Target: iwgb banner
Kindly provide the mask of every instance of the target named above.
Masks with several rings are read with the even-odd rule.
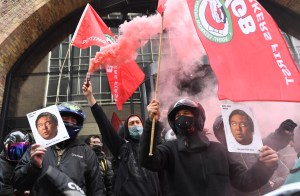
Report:
[[[300,102],[300,81],[299,72],[292,58],[280,31],[273,19],[256,0],[187,0],[190,12],[198,35],[207,53],[212,68],[217,76],[218,82],[218,96],[220,100],[228,99],[232,101],[285,101]]]

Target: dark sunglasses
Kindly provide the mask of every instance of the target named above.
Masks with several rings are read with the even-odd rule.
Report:
[[[17,161],[21,159],[23,155],[26,151],[30,144],[29,142],[15,142],[17,143],[12,143],[7,145],[5,148],[6,155],[8,160],[15,161]]]

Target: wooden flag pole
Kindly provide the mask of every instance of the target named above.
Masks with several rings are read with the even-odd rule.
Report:
[[[163,27],[164,16],[164,12],[163,11],[161,15],[162,17],[161,30],[159,44],[158,62],[157,67],[157,75],[155,88],[155,92],[154,99],[157,99],[158,93],[158,86],[160,71],[161,56],[162,44]],[[149,156],[152,156],[153,154],[153,144],[154,140],[155,124],[155,117],[153,117],[152,122],[151,134],[150,145]]]
[[[71,45],[72,44],[70,41],[69,46],[67,52],[62,65],[60,66],[59,71],[59,78],[57,88],[56,100],[55,104],[56,106],[59,100],[60,86],[62,74],[62,70],[64,66],[66,59],[70,51]]]

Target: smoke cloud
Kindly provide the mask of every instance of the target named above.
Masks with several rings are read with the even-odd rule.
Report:
[[[170,39],[164,39],[162,46],[162,53],[171,55],[162,55],[161,58],[158,98],[161,106],[161,120],[165,122],[165,126],[168,127],[166,116],[169,106],[175,101],[183,97],[189,97],[201,103],[206,111],[206,119],[205,127],[210,130],[210,139],[215,140],[212,129],[212,125],[216,117],[221,114],[220,103],[217,96],[217,80],[210,68],[203,66],[205,53],[202,45],[197,35],[185,0],[168,0],[165,5],[164,20],[164,36],[168,36]],[[161,30],[161,24],[162,18],[160,14],[157,14],[149,16],[137,17],[129,22],[126,22],[120,26],[120,34],[115,43],[102,48],[101,50],[91,62],[91,72],[103,66],[114,64],[118,65],[128,61],[135,60],[137,56],[137,50],[141,47],[145,46],[151,37],[159,37]],[[252,109],[260,128],[261,134],[264,137],[275,130],[279,126],[282,121],[289,118],[300,124],[299,118],[296,113],[300,108],[300,104],[296,103],[270,102],[244,102],[245,104],[250,105]]]

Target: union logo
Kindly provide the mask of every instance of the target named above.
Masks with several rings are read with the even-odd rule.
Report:
[[[113,37],[108,34],[105,34],[105,36],[108,43],[109,41],[109,44],[116,43],[116,41]]]
[[[231,40],[233,35],[232,22],[229,10],[224,6],[224,0],[195,0],[194,9],[194,15],[197,26],[201,33],[208,39],[214,42],[221,43],[225,43]]]

